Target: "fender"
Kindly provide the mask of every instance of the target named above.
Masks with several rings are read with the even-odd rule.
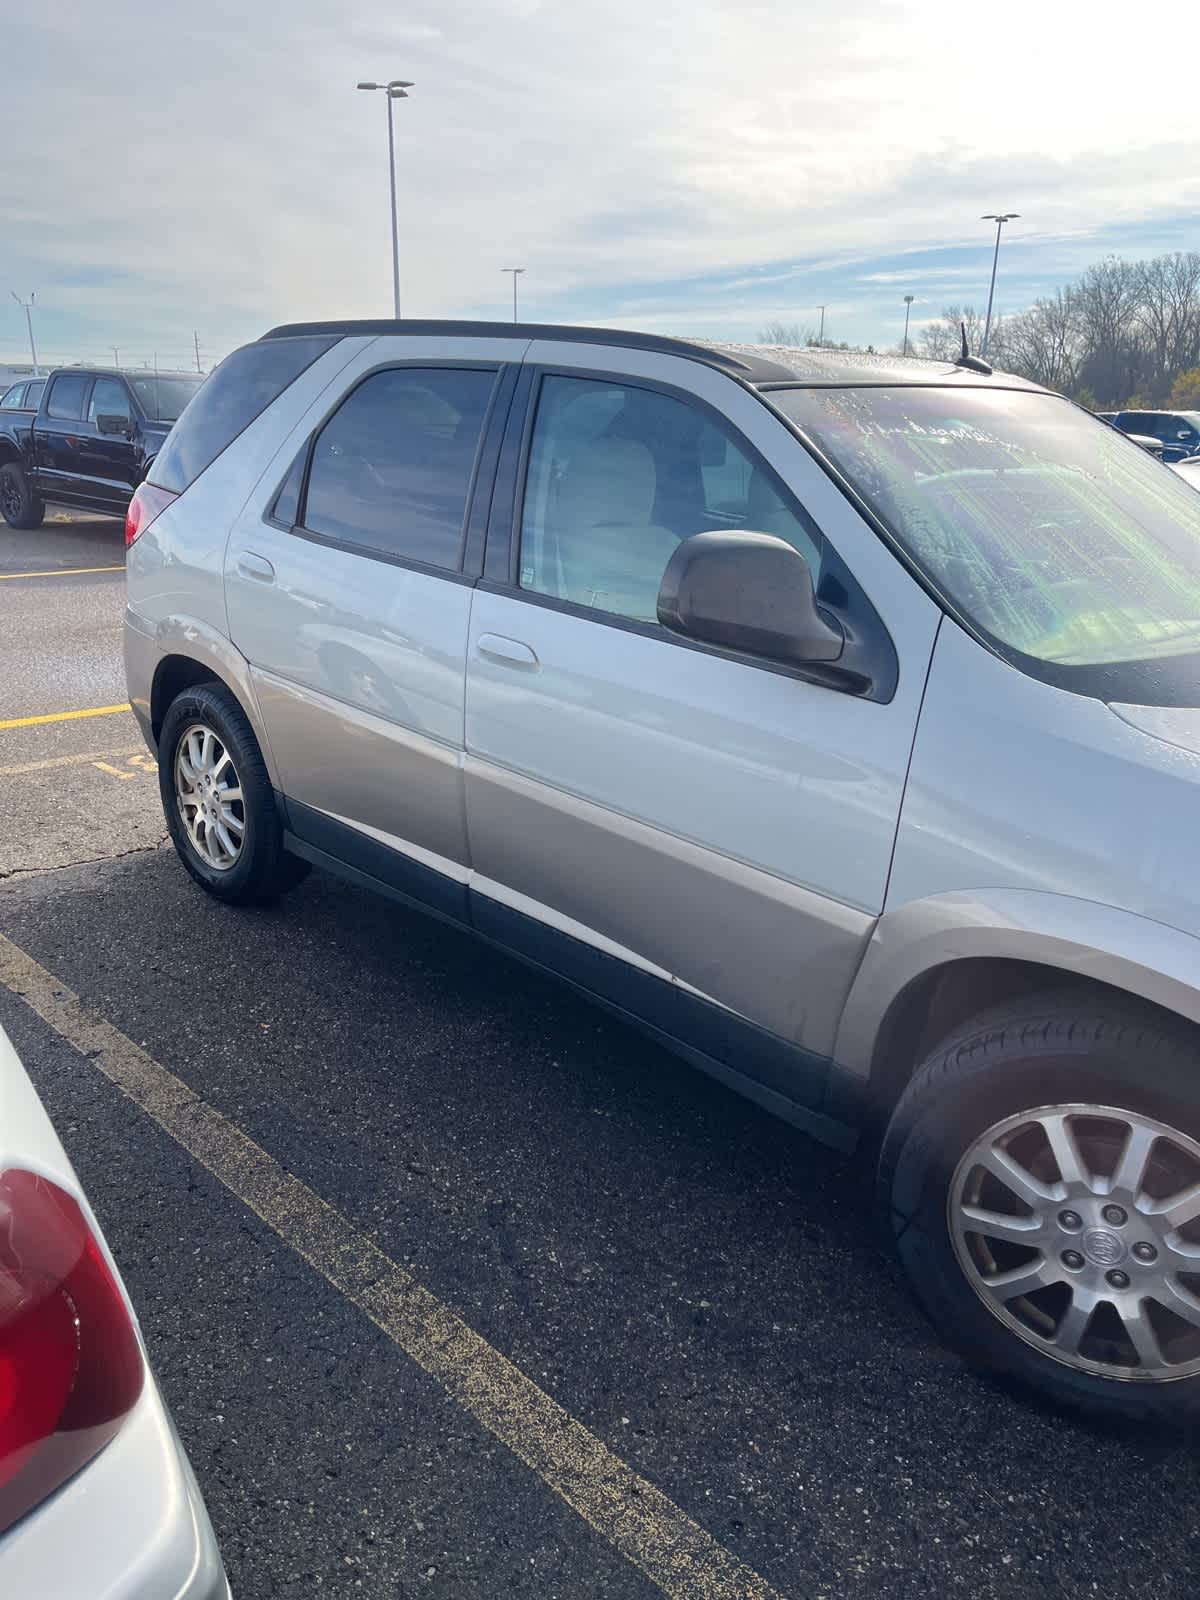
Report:
[[[833,1059],[852,1086],[862,1088],[870,1076],[877,1038],[893,1002],[910,984],[934,970],[963,959],[990,958],[1041,964],[1065,975],[1091,978],[1148,1000],[1189,1021],[1200,1023],[1200,938],[1146,917],[1079,898],[1035,890],[982,889],[942,893],[908,903],[884,914],[876,926],[842,1012]]]
[[[234,693],[249,721],[263,755],[272,786],[279,790],[279,778],[251,677],[250,664],[231,641],[212,625],[193,617],[173,615],[154,622],[127,606],[125,618],[125,659],[132,709],[152,750],[156,747],[151,720],[156,709],[152,703],[154,680],[165,657],[182,656],[207,669]]]

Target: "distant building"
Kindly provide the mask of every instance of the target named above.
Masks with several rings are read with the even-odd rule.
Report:
[[[23,363],[0,363],[0,390],[6,389],[13,383],[23,378],[33,375],[33,367],[30,362]],[[46,367],[42,366],[41,371],[45,373]]]

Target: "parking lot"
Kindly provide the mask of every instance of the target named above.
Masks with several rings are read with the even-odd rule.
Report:
[[[127,1278],[154,1366],[199,1477],[239,1600],[308,1595],[616,1597],[1027,1596],[1194,1596],[1198,1569],[1196,1453],[1187,1440],[1101,1430],[1006,1393],[944,1351],[909,1302],[872,1226],[869,1161],[835,1155],[731,1095],[569,994],[460,934],[317,873],[270,911],[226,910],[194,889],[164,842],[154,767],[127,709],[120,657],[123,546],[119,524],[57,516],[36,534],[0,532],[0,1017],[42,1094]]]

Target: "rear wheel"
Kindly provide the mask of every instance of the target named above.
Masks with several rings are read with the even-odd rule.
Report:
[[[26,473],[18,464],[10,462],[0,468],[0,512],[9,526],[19,529],[35,529],[42,525],[45,514],[45,504],[34,491]]]
[[[211,682],[184,690],[168,708],[159,738],[159,781],[164,813],[177,853],[190,875],[215,898],[238,904],[268,904],[299,882],[309,872],[308,864],[286,853],[275,797],[262,756],[246,716],[235,697],[223,686]]]
[[[880,1182],[898,1252],[917,1297],[940,1330],[971,1360],[1029,1385],[1057,1400],[1107,1416],[1170,1420],[1200,1417],[1200,1060],[1190,1034],[1156,1015],[1082,996],[1060,996],[1039,1006],[991,1013],[976,1019],[921,1067],[898,1105],[882,1151]]]

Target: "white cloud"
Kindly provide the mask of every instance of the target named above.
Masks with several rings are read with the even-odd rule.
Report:
[[[878,254],[978,238],[978,213],[1004,206],[1023,212],[1009,234],[1085,234],[1097,224],[1200,206],[1200,154],[1194,112],[1194,55],[1166,47],[1160,30],[1121,27],[1119,44],[1093,0],[1011,0],[1002,14],[957,0],[682,0],[409,0],[401,18],[385,0],[238,0],[175,8],[143,0],[59,0],[43,21],[5,21],[7,155],[0,191],[8,269],[17,287],[40,286],[46,308],[159,339],[199,324],[219,344],[281,319],[387,312],[390,284],[383,98],[354,92],[359,77],[413,77],[413,98],[396,106],[405,306],[411,314],[504,313],[507,262],[527,264],[522,290],[532,310],[572,293],[581,316],[610,318],[631,287],[716,272],[734,274],[728,294],[773,280],[750,272],[753,263]]]

